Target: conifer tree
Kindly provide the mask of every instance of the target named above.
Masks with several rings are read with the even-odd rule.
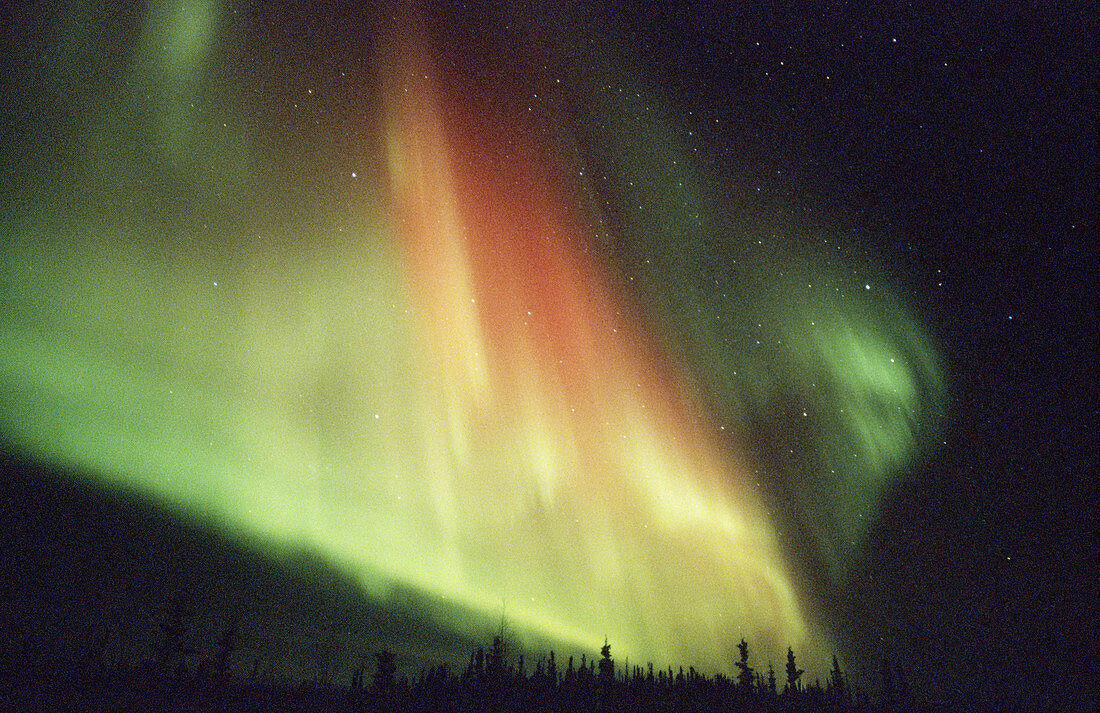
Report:
[[[159,640],[152,644],[154,660],[170,675],[180,681],[188,675],[187,658],[198,652],[189,645],[191,609],[184,604],[182,596],[178,596],[173,602],[158,625],[160,633]]]
[[[493,644],[487,664],[487,668],[486,672],[490,680],[499,682],[503,678],[504,666],[503,642],[500,636],[495,636],[493,642]]]
[[[599,680],[601,684],[607,686],[614,682],[614,663],[610,655],[610,645],[605,637],[605,642],[601,650],[601,658],[599,662]]]
[[[842,704],[847,702],[849,695],[844,677],[839,665],[836,655],[834,654],[832,658],[832,668],[827,686],[833,699]]]
[[[754,676],[754,669],[748,665],[748,645],[744,639],[738,644],[738,648],[740,655],[740,661],[735,664],[739,671],[738,678],[740,690],[744,693],[751,694],[753,690]]]
[[[395,681],[396,668],[395,655],[391,652],[387,650],[383,650],[375,654],[377,664],[377,668],[374,677],[374,688],[381,693],[389,693],[395,688],[396,680]]]
[[[794,656],[793,651],[789,646],[788,650],[786,667],[787,683],[785,692],[793,693],[801,691],[801,685],[799,680],[804,671],[797,668],[795,654]]]
[[[353,671],[350,688],[355,692],[361,691],[363,687],[363,681],[364,671],[362,666],[361,666],[354,671]]]

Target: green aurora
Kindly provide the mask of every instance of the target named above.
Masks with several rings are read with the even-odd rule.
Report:
[[[440,30],[433,50],[421,58],[384,32],[375,33],[371,68],[347,72],[350,90],[307,79],[340,72],[326,66],[249,73],[249,57],[266,52],[286,58],[217,3],[161,2],[141,18],[106,19],[104,7],[83,6],[82,22],[60,14],[18,74],[24,105],[4,166],[17,179],[4,193],[0,311],[0,428],[7,443],[46,462],[181,508],[198,521],[270,550],[304,547],[356,578],[381,603],[398,584],[496,618],[503,601],[520,634],[591,648],[610,636],[619,655],[723,670],[742,635],[777,662],[792,643],[820,666],[837,643],[824,603],[839,588],[889,486],[937,437],[946,389],[931,342],[882,274],[819,227],[777,226],[752,218],[752,197],[733,195],[690,147],[670,110],[635,77],[583,68],[627,66],[605,47],[599,57],[571,56],[564,89],[533,119],[518,119],[529,80],[491,80],[440,71],[471,51]],[[533,120],[554,139],[503,154],[498,135],[531,136]],[[477,80],[497,90],[494,99],[465,99],[462,82]],[[524,183],[501,189],[488,164]],[[94,22],[117,39],[103,55]],[[468,130],[463,116],[482,117],[488,130]]]

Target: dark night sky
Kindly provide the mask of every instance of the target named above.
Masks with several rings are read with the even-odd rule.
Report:
[[[884,2],[880,7],[766,8],[704,13],[682,3],[645,32],[689,102],[735,114],[740,125],[754,125],[752,151],[765,174],[773,168],[811,183],[849,208],[853,224],[876,237],[875,248],[927,319],[953,378],[945,448],[896,487],[852,583],[861,598],[874,602],[896,633],[956,685],[971,686],[983,672],[999,680],[1008,698],[1031,699],[1030,686],[1073,687],[1094,676],[1088,660],[1097,642],[1095,548],[1096,375],[1090,364],[1097,342],[1095,299],[1097,148],[1096,13],[1077,5],[1025,9],[988,3],[953,8]]]
[[[943,701],[1026,702],[1059,706],[1096,706],[1097,573],[1094,565],[1097,433],[1095,276],[1097,226],[1098,18],[1094,7],[1073,3],[1021,8],[1016,4],[749,4],[726,8],[669,2],[639,11],[626,3],[543,14],[534,25],[558,33],[578,22],[627,46],[671,116],[703,150],[706,176],[752,198],[742,203],[764,224],[827,225],[873,262],[920,321],[943,362],[948,394],[941,444],[923,453],[884,491],[880,518],[866,533],[834,606],[847,646],[874,665],[883,650],[895,650],[925,695]],[[353,586],[322,563],[232,545],[176,512],[130,494],[76,485],[83,471],[61,476],[13,444],[5,473],[4,599],[15,604],[0,622],[5,641],[22,641],[50,607],[75,610],[54,643],[91,637],[85,617],[127,618],[117,610],[118,592],[130,592],[134,611],[153,609],[167,570],[213,592],[214,611],[262,580],[281,612],[310,611],[309,596],[332,602],[343,618],[383,639],[439,619],[410,613],[431,608],[411,589],[399,605],[378,612],[357,601]],[[5,91],[3,170],[12,180],[3,193],[5,255],[17,242],[10,227],[35,194],[23,168],[45,157],[78,154],[72,126],[59,126],[39,91],[37,55],[55,29],[41,8],[7,7],[4,46],[17,82]],[[242,10],[251,54],[246,63],[291,86],[342,70],[369,83],[373,52],[356,50],[355,37],[374,37],[376,24],[348,6],[315,17],[293,3]],[[458,5],[435,12],[441,35],[460,45],[498,32],[506,12],[473,12]],[[270,145],[294,144],[291,111],[270,105]],[[469,633],[430,625],[428,650],[464,648]],[[356,138],[344,133],[301,161],[325,161]],[[7,444],[17,412],[5,395],[0,425]],[[611,269],[626,273],[630,256],[609,248]],[[71,582],[99,580],[92,605]],[[0,389],[17,377],[5,369]],[[611,208],[608,223],[625,224]],[[16,286],[1,285],[9,301]]]

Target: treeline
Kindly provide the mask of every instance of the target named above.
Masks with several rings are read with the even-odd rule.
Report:
[[[778,673],[770,663],[765,671],[752,667],[748,642],[741,640],[735,675],[704,676],[691,667],[655,669],[653,664],[624,666],[617,663],[606,641],[598,657],[568,656],[563,662],[553,651],[532,661],[522,655],[508,657],[503,636],[496,636],[488,650],[478,647],[461,670],[441,665],[399,675],[396,654],[387,650],[360,657],[349,679],[338,680],[330,663],[319,668],[320,674],[302,682],[271,678],[254,659],[246,677],[244,662],[235,662],[240,634],[237,622],[228,623],[205,652],[190,646],[185,611],[176,606],[166,613],[147,658],[134,665],[81,666],[80,662],[48,666],[29,661],[12,688],[14,707],[28,710],[257,711],[364,712],[383,711],[459,713],[489,711],[575,712],[765,712],[878,712],[920,710],[910,696],[897,668],[884,661],[881,684],[873,696],[850,682],[835,657],[825,681],[806,682],[793,650],[788,649],[785,667]]]
[[[620,667],[612,657],[610,644],[605,641],[598,658],[569,656],[563,663],[552,650],[529,666],[523,654],[508,662],[502,640],[498,635],[489,650],[476,649],[462,672],[452,672],[444,666],[421,670],[417,676],[398,678],[392,652],[377,652],[374,673],[369,683],[362,668],[352,674],[351,696],[361,695],[371,709],[393,704],[403,709],[451,711],[700,711],[833,711],[888,711],[917,709],[905,687],[895,687],[896,668],[885,661],[882,694],[873,700],[860,686],[852,686],[834,655],[827,681],[804,684],[794,651],[788,649],[785,669],[778,675],[771,663],[765,672],[756,671],[749,663],[749,646],[744,639],[737,645],[740,656],[733,679],[720,673],[710,678],[689,667],[655,669],[652,663]]]

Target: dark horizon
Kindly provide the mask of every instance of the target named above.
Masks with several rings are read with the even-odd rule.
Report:
[[[29,634],[5,647],[3,662],[18,705],[41,704],[57,695],[104,706],[137,699],[186,706],[215,694],[235,698],[241,706],[270,697],[270,705],[292,705],[297,696],[318,695],[311,705],[339,705],[345,695],[367,707],[388,705],[391,698],[421,705],[453,688],[457,710],[491,704],[491,691],[518,704],[520,696],[536,696],[553,710],[582,706],[582,692],[613,676],[621,706],[637,695],[639,705],[651,695],[703,696],[697,705],[734,702],[749,689],[747,701],[805,695],[802,705],[847,705],[852,710],[880,710],[889,701],[936,710],[937,694],[925,699],[915,692],[909,677],[920,665],[884,656],[876,670],[862,673],[840,668],[843,689],[836,688],[837,670],[815,671],[793,666],[794,694],[785,693],[787,661],[764,661],[747,646],[748,682],[739,682],[738,665],[710,673],[684,662],[634,662],[602,652],[574,650],[515,637],[505,614],[494,631],[489,621],[482,640],[433,627],[431,617],[407,617],[420,594],[409,590],[403,608],[364,598],[356,583],[308,552],[289,552],[276,562],[261,549],[244,546],[177,511],[168,510],[125,490],[104,493],[69,475],[47,471],[10,454],[3,459],[5,483],[15,502],[24,503],[11,549],[24,558],[15,568],[32,565],[48,576],[16,586],[18,606],[6,612],[9,624]],[[526,689],[554,672],[556,694]],[[378,681],[382,656],[393,664],[388,685]],[[58,523],[68,535],[66,551],[53,546]],[[292,621],[298,608],[314,613],[312,620]],[[597,669],[598,659],[610,660],[610,674]],[[779,682],[769,694],[768,669]],[[884,683],[882,666],[889,666],[892,684]],[[435,650],[430,642],[447,642]]]

